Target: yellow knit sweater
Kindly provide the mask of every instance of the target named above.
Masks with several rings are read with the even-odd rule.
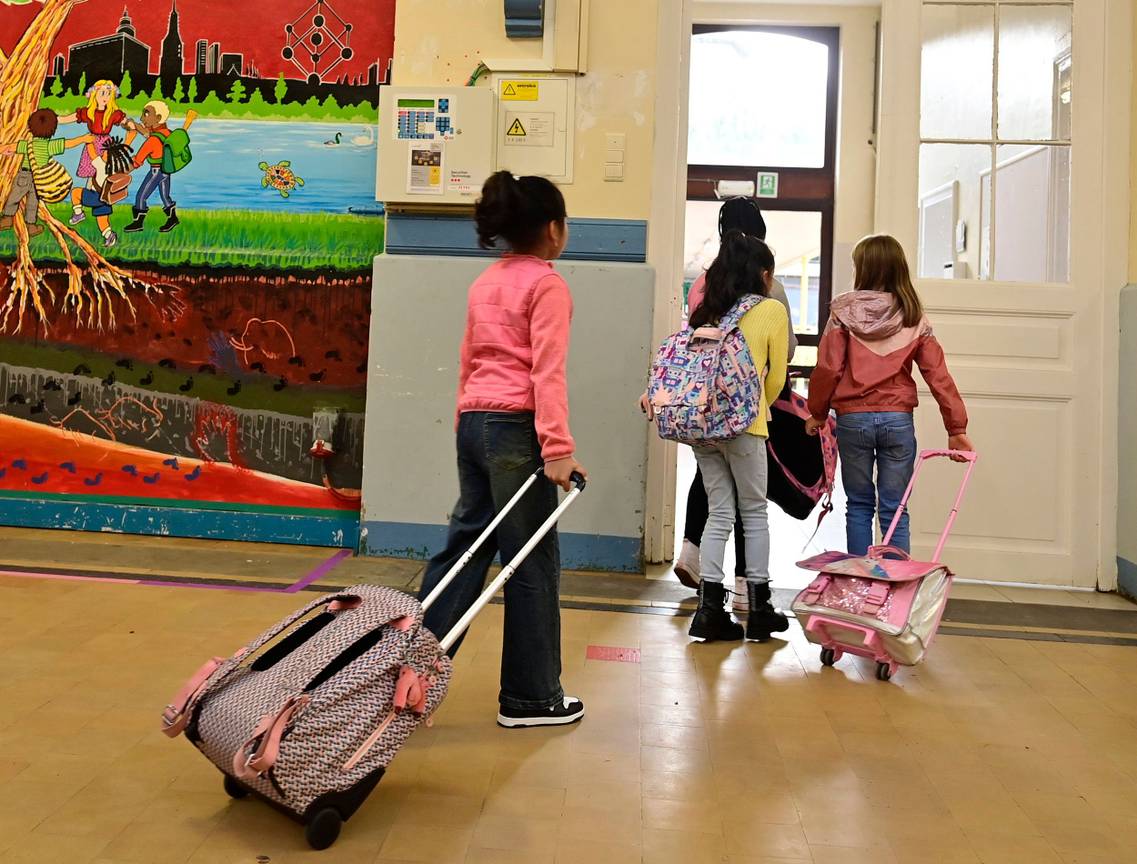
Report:
[[[747,433],[764,438],[768,437],[767,417],[769,408],[781,393],[787,377],[788,333],[788,314],[782,303],[766,299],[741,318],[740,328],[752,355],[755,367],[760,372],[767,369],[758,419],[748,428]]]

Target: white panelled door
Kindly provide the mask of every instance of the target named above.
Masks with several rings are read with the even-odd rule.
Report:
[[[1127,266],[1131,7],[1126,0],[982,0],[973,2],[884,0],[876,228],[901,238],[920,277],[918,285],[971,414],[971,435],[982,458],[945,558],[961,578],[1113,589],[1116,576],[1116,483],[1117,305]],[[927,482],[913,507],[915,554],[930,554],[956,476],[946,463]],[[946,437],[934,403],[925,391],[917,424],[922,447],[941,447]]]

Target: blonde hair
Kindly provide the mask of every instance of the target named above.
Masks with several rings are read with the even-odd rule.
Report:
[[[103,87],[110,87],[110,94],[106,107],[103,111],[101,118],[104,126],[108,125],[107,121],[119,110],[116,99],[118,89],[114,82],[107,79],[102,79],[95,82],[88,91],[89,99],[87,109],[88,116],[93,120],[98,109],[97,91]]]
[[[158,118],[161,123],[165,123],[169,119],[170,111],[168,104],[162,101],[154,100],[145,104],[144,109],[149,108],[153,109]]]
[[[855,270],[854,289],[859,290],[876,291],[890,293],[896,297],[902,312],[904,327],[916,327],[924,317],[923,307],[912,280],[903,248],[895,238],[889,235],[873,235],[864,238],[855,247],[852,256]]]

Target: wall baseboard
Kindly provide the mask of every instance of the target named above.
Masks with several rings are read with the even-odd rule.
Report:
[[[558,532],[562,567],[571,570],[643,573],[642,538]],[[378,557],[400,558],[426,561],[445,546],[447,525],[388,522],[365,522],[363,528],[361,542],[361,554]]]

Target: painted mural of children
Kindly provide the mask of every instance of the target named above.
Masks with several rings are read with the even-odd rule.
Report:
[[[133,128],[134,124],[117,105],[118,88],[112,81],[104,79],[96,82],[87,92],[88,104],[77,109],[74,113],[60,117],[60,123],[78,122],[85,124],[93,139],[81,152],[76,177],[85,180],[93,177],[101,187],[106,173],[103,157],[106,142],[115,126]],[[82,208],[79,201],[81,189],[76,188],[73,194],[73,204],[76,216],[82,216]],[[83,221],[79,218],[72,222]]]
[[[54,159],[69,149],[93,141],[92,136],[84,135],[71,139],[53,137],[57,133],[59,118],[51,109],[39,109],[29,116],[27,126],[33,138],[0,146],[0,154],[8,156],[19,155],[23,157],[11,190],[0,215],[0,231],[13,228],[14,218],[22,203],[24,207],[24,219],[30,236],[36,236],[44,230],[39,221],[39,204],[65,200],[71,190],[72,182],[68,171]]]
[[[72,199],[74,212],[70,221],[74,226],[86,220],[85,209],[89,209],[95,218],[105,246],[109,248],[118,244],[118,234],[111,229],[110,220],[114,205],[126,197],[131,180],[130,173],[134,169],[131,145],[137,134],[130,130],[124,141],[116,137],[108,137],[104,143],[101,159],[106,165],[100,180],[97,176],[88,177],[84,186],[73,190]]]
[[[145,164],[149,170],[137,193],[133,210],[134,220],[123,229],[130,233],[142,231],[148,211],[148,200],[155,192],[159,194],[167,220],[158,230],[164,233],[173,230],[179,223],[175,202],[171,194],[171,176],[190,162],[189,139],[186,132],[197,114],[189,112],[181,129],[171,130],[168,125],[170,110],[168,105],[161,101],[150,101],[144,108],[141,119],[141,125],[148,136],[134,160],[134,168],[140,168]]]

